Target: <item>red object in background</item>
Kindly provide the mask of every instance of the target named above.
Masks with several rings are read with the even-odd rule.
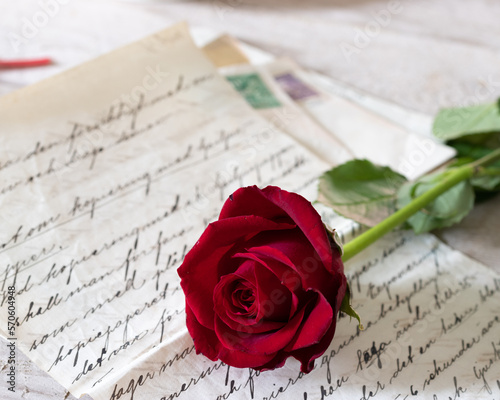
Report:
[[[15,60],[0,60],[0,69],[9,68],[27,68],[32,67],[43,66],[52,64],[52,60],[49,58],[39,58],[37,59]]]

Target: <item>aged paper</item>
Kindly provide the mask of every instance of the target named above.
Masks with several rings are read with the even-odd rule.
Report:
[[[18,324],[16,332],[19,348],[76,395],[108,387],[132,366],[151,356],[165,358],[164,348],[170,348],[180,338],[186,339],[183,292],[179,288],[176,270],[185,253],[195,242],[208,222],[217,217],[222,201],[239,186],[275,184],[293,190],[309,191],[312,198],[317,174],[328,167],[275,127],[259,117],[218,73],[202,52],[193,45],[183,25],[141,41],[54,78],[0,99],[0,126],[2,145],[0,201],[2,208],[1,266],[2,318],[6,317],[8,287],[15,287]],[[9,337],[4,323],[1,327],[4,336]]]
[[[243,52],[239,48],[236,39],[227,34],[219,37],[203,46],[203,51],[208,58],[218,67],[223,67],[231,65],[244,64],[250,62]]]
[[[342,97],[334,95],[318,85],[318,80],[306,72],[302,70],[289,60],[282,59],[266,65],[268,69],[291,97],[309,113],[328,131],[349,148],[356,158],[366,158],[377,164],[390,166],[394,170],[404,175],[411,180],[440,166],[454,155],[454,150],[429,137],[407,131],[398,125]]]
[[[426,136],[432,136],[432,132],[433,116],[409,109],[387,100],[369,94],[359,89],[354,88],[330,77],[310,70],[302,72],[307,76],[308,81],[333,96],[339,96],[356,104],[398,125],[406,130]]]
[[[500,282],[497,275],[437,242],[432,236],[393,235],[348,263],[355,305],[363,316],[366,332],[358,332],[357,325],[342,317],[335,339],[312,373],[305,377],[292,359],[282,369],[259,374],[251,370],[231,368],[196,355],[185,325],[183,296],[175,270],[208,222],[216,218],[223,200],[239,186],[275,184],[314,199],[317,176],[329,165],[257,114],[192,43],[185,26],[180,25],[114,52],[57,77],[0,99],[1,184],[2,230],[0,240],[1,333],[77,396],[87,392],[95,399],[246,399],[297,398],[301,399],[344,398],[445,398],[488,398],[499,395],[500,347]],[[13,339],[6,320],[9,288],[14,286],[16,313],[19,322]],[[319,206],[326,222],[348,234],[353,226]]]
[[[217,66],[240,64],[236,67],[222,69],[223,73],[234,74],[246,69],[240,55],[246,52],[248,60],[260,74],[273,91],[286,92],[292,100],[312,117],[355,158],[366,158],[382,165],[387,165],[404,175],[409,179],[414,179],[442,165],[454,155],[454,150],[441,144],[431,136],[431,118],[370,96],[338,83],[329,78],[315,72],[303,70],[289,59],[276,59],[271,55],[224,35],[203,47]],[[272,75],[283,90],[274,89],[267,75]],[[326,140],[326,145],[315,146],[321,154],[327,152],[328,145]],[[324,135],[317,135],[316,143],[325,141]],[[223,48],[219,53],[210,50],[213,48]]]
[[[328,399],[363,400],[372,399],[490,399],[500,397],[500,277],[492,271],[442,244],[430,235],[415,236],[393,233],[359,256],[347,263],[349,278],[354,297],[354,303],[363,319],[366,328],[361,333],[356,324],[347,317],[340,318],[335,336],[329,349],[316,362],[315,369],[308,375],[300,374],[298,361],[291,360],[281,369],[259,373],[249,369],[245,370],[229,367],[219,362],[214,363],[195,355],[190,337],[182,337],[168,349],[162,364],[157,359],[145,362],[135,368],[132,376],[128,374],[117,381],[111,393],[107,392],[101,398],[116,399],[144,398],[159,399],[262,399],[289,398],[311,400]]]
[[[331,166],[348,161],[354,157],[348,147],[326,131],[285,93],[265,68],[249,65],[240,65],[218,69],[232,83],[235,88],[259,114],[277,128],[285,132],[324,161]]]

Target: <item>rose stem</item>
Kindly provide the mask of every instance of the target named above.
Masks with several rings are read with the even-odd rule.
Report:
[[[404,222],[410,217],[445,192],[460,182],[480,174],[481,167],[496,160],[500,159],[500,149],[497,149],[478,160],[449,171],[446,178],[426,192],[412,200],[411,202],[384,220],[344,245],[344,252],[342,258],[344,262],[348,260],[366,248],[384,235],[392,230]]]

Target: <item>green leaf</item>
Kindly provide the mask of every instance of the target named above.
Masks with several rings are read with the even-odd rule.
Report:
[[[340,311],[343,312],[353,318],[357,319],[358,323],[358,326],[360,330],[364,330],[360,317],[357,312],[353,309],[351,305],[350,294],[350,288],[349,284],[347,284],[345,296],[344,297],[341,304]]]
[[[471,181],[472,185],[476,190],[480,190],[494,192],[500,191],[500,167],[489,167],[481,170],[478,175],[474,177]]]
[[[490,138],[486,141],[482,143],[472,143],[469,141],[456,140],[451,142],[451,145],[456,148],[459,157],[453,165],[463,164],[480,159],[493,151],[491,147],[496,148],[500,147],[500,144],[496,145],[497,137],[500,138],[500,135],[492,134]],[[490,191],[492,192],[500,190],[500,161],[496,161],[488,166],[480,169],[472,179],[471,181],[473,188],[477,191]]]
[[[440,111],[435,119],[433,129],[434,133],[437,137],[447,141],[449,145],[455,148],[461,164],[482,158],[495,149],[500,148],[500,99],[496,103],[469,107],[445,109]],[[473,188],[479,193],[500,191],[500,162],[498,161],[482,169],[471,180]],[[453,165],[457,165],[456,161]]]
[[[367,160],[352,160],[325,173],[319,178],[319,186],[318,201],[331,208],[339,214],[368,226],[373,226],[393,213],[396,207],[397,190],[406,182],[406,178],[387,167],[376,166]]]
[[[489,145],[481,143],[475,143],[460,139],[450,141],[450,145],[457,150],[457,156],[462,157],[469,157],[474,160],[476,160],[485,156],[490,153],[495,149],[500,147],[500,145],[491,147]],[[500,165],[499,161],[495,162]]]
[[[437,198],[426,207],[409,218],[407,223],[417,234],[430,231],[434,229],[450,226],[462,220],[470,211],[473,207],[474,203],[474,192],[470,182],[467,180],[459,183],[447,191]],[[415,182],[408,183],[402,186],[398,193],[398,208],[405,206],[414,198],[422,194],[446,178],[448,171],[443,173],[428,175]]]
[[[454,147],[458,145],[465,144],[475,146],[479,146],[483,148],[492,150],[500,147],[500,132],[491,132],[489,133],[483,133],[477,134],[465,135],[459,138],[448,141],[448,145],[449,144]]]
[[[446,141],[462,137],[467,135],[488,133],[495,132],[500,132],[500,100],[495,103],[468,107],[443,109],[439,112],[434,121],[433,130],[435,136]]]

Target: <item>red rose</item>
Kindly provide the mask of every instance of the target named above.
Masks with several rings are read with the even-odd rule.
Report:
[[[262,190],[254,186],[238,189],[224,204],[218,221],[211,223],[188,254],[178,271],[186,298],[187,327],[194,341],[196,351],[214,361],[218,359],[231,366],[268,370],[283,366],[289,356],[301,361],[301,370],[307,373],[313,369],[315,359],[322,355],[329,345],[334,335],[337,315],[345,295],[347,285],[339,248],[323,224],[319,215],[309,202],[299,195],[269,186]]]

